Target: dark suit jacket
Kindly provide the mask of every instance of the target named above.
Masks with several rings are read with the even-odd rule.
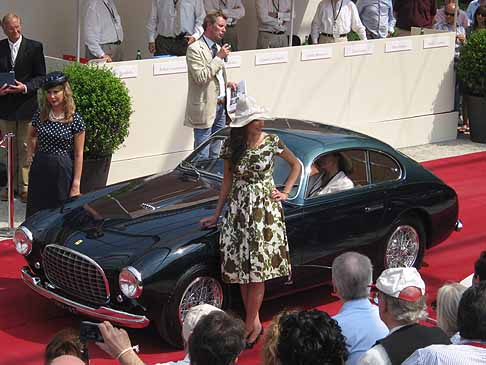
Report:
[[[0,119],[13,120],[30,120],[34,112],[37,108],[37,100],[36,93],[38,88],[41,87],[46,75],[46,69],[42,43],[28,39],[23,36],[13,70],[15,71],[15,79],[27,85],[27,94],[9,94],[4,96],[0,96]],[[0,41],[0,72],[8,72],[12,70],[11,53],[7,38]]]

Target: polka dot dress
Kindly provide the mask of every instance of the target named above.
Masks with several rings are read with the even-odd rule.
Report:
[[[72,122],[46,121],[41,121],[39,113],[33,116],[32,125],[37,131],[37,149],[30,169],[29,176],[28,199],[26,211],[26,218],[41,210],[59,208],[69,198],[73,177],[73,161],[74,137],[77,134],[85,130],[85,126],[81,116],[75,112]]]
[[[74,135],[85,130],[85,126],[82,117],[77,113],[74,114],[73,121],[68,123],[64,122],[56,122],[48,120],[45,122],[41,122],[39,113],[36,113],[32,120],[32,126],[37,130],[38,140],[38,147],[37,151],[45,153],[58,155],[63,154],[72,154],[74,143]]]

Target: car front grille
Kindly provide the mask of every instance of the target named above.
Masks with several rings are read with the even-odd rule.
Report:
[[[91,303],[101,305],[106,303],[109,299],[109,285],[103,270],[95,261],[88,257],[73,250],[57,245],[52,244],[46,246],[43,253],[43,262],[46,275],[51,284],[77,298]]]

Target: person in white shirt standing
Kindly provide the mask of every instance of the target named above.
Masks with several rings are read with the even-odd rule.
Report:
[[[347,35],[352,30],[357,34],[361,40],[366,40],[366,29],[361,22],[356,5],[350,0],[322,0],[318,6],[311,27],[312,44],[323,43],[347,42]]]
[[[119,15],[113,0],[89,0],[87,6],[84,29],[85,42],[86,48],[86,57],[89,59],[103,59],[108,62],[112,62],[122,61],[122,53],[121,44],[123,41],[123,32],[120,15]]]
[[[258,23],[258,31],[257,49],[287,47],[289,44],[288,35],[291,13],[291,5],[290,0],[256,0],[256,7]]]
[[[203,0],[152,0],[152,4],[147,26],[149,43],[148,44],[149,52],[157,56],[164,55],[181,56],[185,56],[188,46],[200,38],[204,31],[202,25],[206,14],[204,7]]]
[[[230,44],[232,51],[239,51],[238,42],[238,36],[237,23],[245,14],[245,9],[243,4],[241,0],[204,0],[204,2],[206,13],[210,13],[216,11],[220,11],[227,17],[227,21],[226,32],[221,44]]]

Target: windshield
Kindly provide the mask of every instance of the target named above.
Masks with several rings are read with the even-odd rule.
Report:
[[[219,135],[218,136],[214,136],[200,146],[187,158],[180,165],[185,168],[193,169],[194,173],[209,174],[222,178],[224,171],[224,160],[219,157],[222,144],[227,137]],[[284,159],[277,157],[274,161],[274,167],[273,176],[275,184],[278,188],[283,187],[290,172],[290,166]],[[297,194],[299,190],[299,185],[302,179],[299,177],[289,196],[290,199],[294,198]]]

